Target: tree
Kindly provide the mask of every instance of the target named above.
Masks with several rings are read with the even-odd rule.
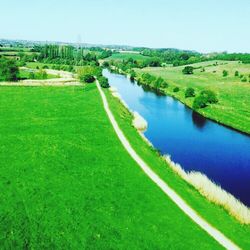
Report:
[[[193,106],[193,107],[196,111],[196,109],[205,108],[207,105],[207,101],[205,97],[203,96],[198,96],[194,99]]]
[[[182,71],[183,74],[193,74],[193,72],[194,68],[191,66],[185,66],[183,70]]]
[[[98,78],[100,84],[102,88],[109,88],[110,86],[107,78],[103,76],[101,76],[100,78],[99,76],[99,80]]]
[[[16,61],[7,59],[5,58],[1,58],[0,56],[0,81],[16,81],[18,80],[19,70],[16,64]]]
[[[131,70],[130,73],[130,80],[133,81],[134,81],[136,76],[136,72],[133,70]]]
[[[213,104],[218,102],[218,100],[215,93],[211,90],[204,90],[202,91],[201,91],[200,95],[204,97],[206,99],[207,103]]]
[[[229,76],[228,75],[228,71],[224,70],[223,71],[222,75],[223,73],[223,77]]]
[[[195,90],[192,88],[190,87],[186,89],[185,94],[185,98],[192,97],[196,96],[195,95]]]
[[[175,87],[173,90],[173,92],[179,92],[180,90],[180,88],[179,87]]]
[[[83,76],[81,80],[82,80],[87,83],[93,83],[95,80],[94,76],[90,74],[87,74]]]
[[[213,104],[218,102],[218,100],[215,93],[213,91],[209,90],[203,90],[200,94],[200,95],[195,98],[193,104],[193,108],[196,109],[204,108],[209,104]]]

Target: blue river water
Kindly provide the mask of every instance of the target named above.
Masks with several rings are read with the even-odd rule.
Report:
[[[108,70],[104,70],[104,74],[109,80],[110,85],[117,88],[120,94],[131,110],[136,111],[142,115],[148,121],[148,128],[144,134],[159,151],[163,154],[169,154],[174,162],[178,163],[186,170],[192,170],[201,172],[207,175],[213,181],[232,194],[248,206],[250,206],[250,136],[241,133],[234,130],[218,124],[201,116],[171,97],[158,94],[134,83],[122,75],[110,73]]]

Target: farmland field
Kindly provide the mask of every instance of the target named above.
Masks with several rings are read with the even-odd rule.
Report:
[[[147,72],[153,75],[163,77],[169,85],[169,87],[165,89],[165,92],[172,95],[189,106],[192,106],[193,98],[185,98],[185,90],[189,87],[193,87],[198,94],[200,90],[208,89],[213,90],[217,95],[220,103],[218,103],[199,110],[199,112],[207,117],[227,125],[244,132],[250,133],[250,76],[250,65],[236,62],[217,61],[217,66],[215,61],[209,61],[191,65],[195,67],[194,74],[190,75],[185,75],[181,72],[184,66],[176,67],[154,68],[146,68],[142,70],[137,70],[137,72]],[[173,88],[177,86],[181,89],[179,92],[174,93]],[[228,76],[223,77],[223,70],[228,71]],[[237,70],[242,77],[234,75]],[[246,78],[246,82],[241,81],[242,78]],[[206,72],[202,72],[201,68],[204,68]]]

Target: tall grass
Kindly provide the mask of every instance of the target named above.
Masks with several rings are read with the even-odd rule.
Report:
[[[199,192],[211,202],[221,206],[231,215],[243,224],[250,224],[250,209],[232,195],[213,182],[205,175],[199,172],[192,171],[187,173],[179,164],[174,163],[168,155],[165,155],[164,158],[168,165],[181,177],[196,188]]]

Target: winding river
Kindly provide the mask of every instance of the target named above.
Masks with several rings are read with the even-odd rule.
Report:
[[[148,128],[144,134],[159,151],[163,154],[169,154],[174,162],[178,163],[187,171],[193,170],[202,172],[223,188],[231,193],[245,204],[250,207],[250,136],[238,132],[207,119],[194,112],[178,101],[170,97],[157,94],[142,87],[132,82],[125,76],[111,73],[107,70],[104,70],[104,74],[109,80],[110,85],[117,88],[119,93],[128,105],[130,109],[138,112],[148,121]]]

